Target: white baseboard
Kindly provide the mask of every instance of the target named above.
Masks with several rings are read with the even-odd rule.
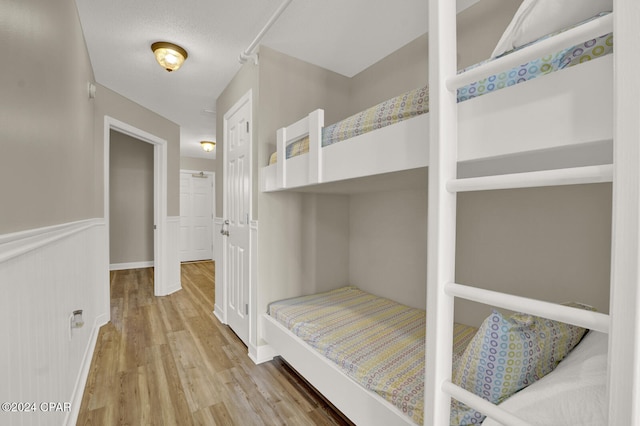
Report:
[[[110,264],[109,267],[110,271],[122,270],[133,269],[154,267],[154,261],[142,261],[140,262],[134,262],[124,263]]]
[[[226,324],[226,320],[224,312],[222,308],[217,304],[215,304],[213,313],[216,318],[223,324]]]
[[[279,355],[274,348],[269,345],[264,345],[256,346],[250,343],[248,355],[251,360],[256,364],[260,364],[266,362],[271,361],[274,357]]]
[[[64,421],[64,425],[72,426],[76,424],[80,409],[89,372],[99,333],[100,328],[104,325],[108,323],[108,317],[105,313],[96,317],[91,333],[90,338],[83,357],[81,368],[79,372],[71,398],[71,411],[69,411]]]

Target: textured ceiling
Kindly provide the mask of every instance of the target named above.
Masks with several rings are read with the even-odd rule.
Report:
[[[199,140],[215,140],[215,101],[240,67],[239,54],[245,50],[281,4],[283,0],[134,0],[76,0],[84,35],[97,82],[172,121],[181,126],[181,156],[214,158],[215,153],[204,153],[199,145]],[[354,75],[426,32],[427,28],[427,0],[293,0],[265,37],[262,44],[284,53],[348,76]],[[149,46],[156,41],[169,41],[180,45],[188,51],[189,57],[180,70],[168,74],[155,61]],[[459,10],[478,0],[458,0]]]

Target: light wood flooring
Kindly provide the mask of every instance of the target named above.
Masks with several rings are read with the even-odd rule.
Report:
[[[214,304],[214,263],[210,262],[184,263],[181,268],[182,290],[165,297],[153,297],[152,268],[111,272],[111,322],[101,328],[84,394],[77,425],[349,425],[347,421],[329,406],[279,359],[256,366],[247,356],[247,348],[227,326],[222,325],[212,313]]]

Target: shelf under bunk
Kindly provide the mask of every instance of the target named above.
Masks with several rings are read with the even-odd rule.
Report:
[[[459,103],[459,159],[463,175],[475,175],[465,170],[481,169],[480,174],[541,170],[562,167],[611,163],[613,118],[612,73],[612,54],[603,57]],[[430,113],[426,113],[325,147],[310,147],[310,152],[286,159],[284,165],[272,164],[261,169],[260,186],[263,192],[287,190],[316,192],[318,185],[428,167],[428,142]],[[295,125],[306,121],[307,129],[300,134],[322,131],[308,126],[309,119],[305,118]],[[285,176],[279,177],[278,167],[286,167]],[[564,165],[558,161],[558,154],[570,164]]]

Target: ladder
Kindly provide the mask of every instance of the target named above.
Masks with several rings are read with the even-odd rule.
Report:
[[[430,124],[428,246],[427,273],[427,333],[425,379],[425,426],[449,426],[451,396],[505,425],[525,425],[529,424],[495,405],[453,384],[451,380],[454,301],[455,297],[543,317],[609,333],[609,369],[608,373],[609,425],[640,425],[640,242],[640,81],[636,51],[640,43],[640,4],[637,0],[614,0],[615,13],[546,40],[543,46],[534,45],[458,75],[456,63],[456,2],[448,0],[429,0],[429,50]],[[465,179],[457,179],[458,126],[456,90],[462,86],[547,53],[550,45],[567,46],[608,32],[615,28],[614,87],[614,167],[610,165],[583,167]],[[456,196],[457,192],[556,185],[579,184],[613,181],[613,217],[610,316],[455,283]]]

